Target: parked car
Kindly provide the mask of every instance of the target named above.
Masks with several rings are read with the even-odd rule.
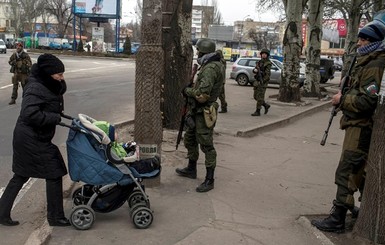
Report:
[[[255,81],[253,70],[256,64],[261,58],[249,57],[242,57],[237,59],[233,65],[232,70],[230,74],[230,78],[235,80],[241,86],[245,86],[251,84]],[[281,76],[283,68],[283,64],[280,60],[270,59],[272,63],[270,80],[269,84],[281,84]],[[305,79],[305,74],[300,71],[299,79],[299,83],[303,83]]]
[[[329,80],[333,79],[334,77],[335,70],[334,65],[334,60],[332,59],[320,57],[320,72],[321,78],[320,83],[325,83]]]
[[[60,43],[54,42],[50,42],[49,44],[49,48],[52,49],[58,50],[62,49],[62,47]]]
[[[7,51],[7,48],[5,43],[1,38],[0,40],[0,53],[5,53],[6,55]]]

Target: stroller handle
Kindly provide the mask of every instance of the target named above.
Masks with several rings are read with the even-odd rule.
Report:
[[[62,112],[60,113],[61,117],[71,120],[75,119],[74,118],[68,115],[67,115]]]

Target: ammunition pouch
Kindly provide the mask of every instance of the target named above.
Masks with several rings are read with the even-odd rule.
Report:
[[[217,110],[219,106],[218,103],[214,102],[212,105],[204,107],[203,111],[205,123],[208,128],[212,128],[215,124],[217,119]]]

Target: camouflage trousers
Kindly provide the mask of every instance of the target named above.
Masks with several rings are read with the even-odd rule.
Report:
[[[184,136],[184,144],[188,152],[187,155],[189,160],[196,161],[199,159],[199,146],[202,151],[205,155],[205,166],[208,168],[216,168],[216,161],[217,153],[214,147],[213,140],[213,133],[215,125],[211,128],[208,128],[206,125],[203,114],[200,113],[193,116],[195,124],[195,128],[190,128],[192,127],[187,126]]]
[[[223,84],[221,92],[219,96],[219,99],[221,103],[221,108],[223,109],[227,108],[227,104],[225,94],[225,84]]]
[[[265,102],[265,95],[267,87],[267,83],[265,84],[258,84],[258,85],[253,87],[254,94],[253,95],[254,99],[257,101],[256,105],[256,109],[261,109],[262,106]]]
[[[362,193],[365,180],[365,170],[369,149],[372,131],[371,127],[349,127],[345,129],[345,134],[342,152],[339,164],[335,174],[335,183],[337,186],[337,191],[335,205],[342,206],[349,208],[354,207],[354,193],[358,190]]]
[[[28,76],[27,74],[19,73],[14,73],[13,78],[12,76],[12,80],[13,88],[11,98],[16,100],[18,96],[18,93],[19,81],[23,89],[27,82],[27,78]]]

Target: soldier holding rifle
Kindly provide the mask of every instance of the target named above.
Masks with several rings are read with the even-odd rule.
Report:
[[[267,114],[270,107],[270,105],[269,104],[265,102],[265,95],[268,83],[269,83],[272,63],[271,62],[269,58],[271,52],[267,49],[262,49],[260,53],[262,59],[258,61],[255,68],[254,67],[253,71],[256,75],[255,76],[256,80],[253,84],[254,95],[253,95],[255,100],[257,101],[256,106],[256,111],[250,115],[254,116],[260,116],[260,111],[263,105],[264,109],[264,114]]]
[[[347,210],[354,210],[354,193],[358,190],[362,193],[364,183],[365,169],[371,138],[373,123],[373,117],[377,104],[378,94],[385,66],[385,46],[383,42],[385,31],[385,26],[380,22],[375,20],[364,26],[358,33],[357,54],[357,58],[356,62],[353,66],[350,82],[346,92],[340,90],[332,99],[332,104],[339,107],[343,114],[340,123],[340,129],[345,130],[345,134],[340,161],[335,176],[335,182],[337,186],[337,193],[329,216],[322,220],[312,220],[312,224],[320,230],[339,233],[344,231],[345,227],[345,221]]]
[[[217,153],[214,147],[213,140],[213,133],[216,120],[218,105],[216,101],[222,89],[225,71],[225,67],[221,62],[221,56],[216,52],[216,45],[211,39],[203,38],[197,41],[196,46],[198,53],[198,57],[197,61],[200,66],[196,81],[192,87],[188,86],[182,91],[183,95],[187,98],[188,102],[187,107],[187,112],[185,120],[186,124],[186,131],[184,137],[184,144],[187,149],[188,166],[184,168],[177,168],[176,173],[181,176],[193,179],[197,178],[197,161],[199,157],[199,147],[205,155],[206,176],[204,182],[199,185],[196,189],[197,192],[207,192],[214,188],[214,172],[216,165],[216,161]]]

